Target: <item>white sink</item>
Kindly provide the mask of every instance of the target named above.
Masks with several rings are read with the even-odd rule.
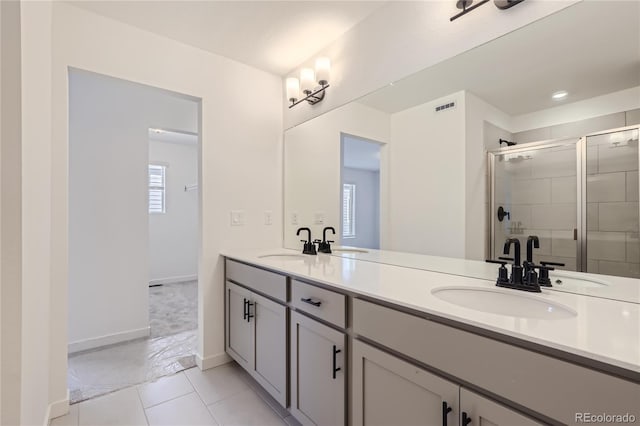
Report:
[[[575,278],[558,274],[554,274],[550,276],[551,283],[554,288],[572,290],[577,290],[587,288],[600,288],[605,287],[609,285],[607,282],[595,279]]]
[[[433,295],[445,301],[459,306],[484,312],[513,317],[543,319],[550,320],[572,318],[578,314],[569,307],[534,296],[518,290],[487,289],[471,287],[440,287],[431,291]]]
[[[305,258],[309,256],[310,255],[294,254],[268,254],[266,255],[262,255],[257,257],[260,258],[271,258],[275,260],[289,261],[304,260]]]

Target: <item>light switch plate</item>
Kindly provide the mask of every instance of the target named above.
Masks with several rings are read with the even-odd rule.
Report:
[[[314,224],[319,225],[325,224],[324,223],[325,219],[325,215],[324,212],[320,211],[314,213]]]
[[[243,210],[232,210],[230,216],[230,221],[231,226],[244,226],[245,222],[245,211]]]
[[[273,217],[272,219],[273,214],[272,211],[268,210],[267,209],[264,213],[264,219],[265,225],[272,225]]]
[[[298,225],[298,212],[292,212],[291,215],[291,224],[294,225]]]

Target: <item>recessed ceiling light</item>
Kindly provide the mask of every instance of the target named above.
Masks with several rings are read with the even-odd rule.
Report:
[[[552,98],[555,100],[560,100],[566,98],[568,94],[568,92],[563,90],[564,91],[558,91],[552,94]]]

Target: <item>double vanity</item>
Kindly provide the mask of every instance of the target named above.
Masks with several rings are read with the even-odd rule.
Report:
[[[336,249],[331,254],[305,255],[293,250],[229,250],[223,253],[226,258],[226,350],[273,398],[303,424],[330,425],[483,425],[576,424],[590,422],[640,421],[640,305],[632,293],[626,301],[543,288],[540,294],[495,287],[496,266],[478,262],[373,250]],[[600,282],[591,275],[570,273],[562,279],[589,287]],[[605,294],[617,296],[626,292],[624,279],[607,279]]]

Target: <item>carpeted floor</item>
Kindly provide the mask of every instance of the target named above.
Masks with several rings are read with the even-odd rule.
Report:
[[[151,333],[151,337],[167,336],[180,332],[197,328],[197,281],[184,282],[171,284],[165,284],[161,286],[149,288],[149,310]]]
[[[151,337],[117,344],[69,355],[68,380],[71,402],[75,403],[133,385],[153,380],[195,366],[195,356],[197,341],[197,281],[184,282],[149,288],[150,326]]]

